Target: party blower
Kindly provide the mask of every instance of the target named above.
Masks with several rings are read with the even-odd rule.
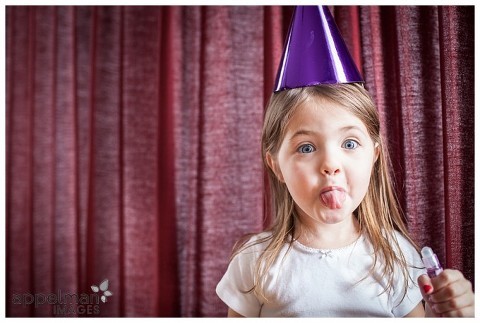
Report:
[[[423,263],[427,270],[427,275],[431,278],[433,278],[439,275],[443,270],[443,269],[439,261],[437,256],[433,251],[431,248],[426,246],[422,248],[421,252],[422,258]]]

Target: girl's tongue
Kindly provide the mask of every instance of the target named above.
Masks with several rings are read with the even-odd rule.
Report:
[[[333,189],[328,191],[321,193],[321,198],[325,206],[326,206],[331,209],[341,209],[346,198],[346,194],[343,190]]]

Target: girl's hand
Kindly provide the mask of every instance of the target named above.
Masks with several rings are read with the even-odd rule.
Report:
[[[470,281],[466,280],[461,272],[457,270],[446,269],[436,277],[430,278],[426,275],[421,275],[418,279],[418,283],[424,299],[426,303],[426,316],[437,317],[474,317],[474,294],[472,290],[472,285]]]

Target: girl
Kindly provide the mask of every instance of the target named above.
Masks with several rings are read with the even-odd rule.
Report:
[[[229,307],[228,316],[425,316],[474,316],[474,297],[471,285],[458,270],[446,270],[434,279],[427,278],[418,251],[404,225],[389,175],[389,159],[385,145],[380,135],[379,117],[371,98],[361,84],[353,83],[302,87],[274,93],[267,107],[262,137],[262,154],[270,182],[273,211],[276,216],[273,224],[267,231],[252,236],[236,248],[226,273],[217,286],[217,294]],[[422,304],[422,297],[426,303],[426,312]]]

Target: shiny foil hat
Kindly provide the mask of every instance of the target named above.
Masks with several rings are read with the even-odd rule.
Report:
[[[352,58],[328,8],[324,6],[297,6],[295,10],[288,34],[283,54],[277,74],[274,92],[290,89],[323,84],[332,84],[343,83],[364,82]]]

